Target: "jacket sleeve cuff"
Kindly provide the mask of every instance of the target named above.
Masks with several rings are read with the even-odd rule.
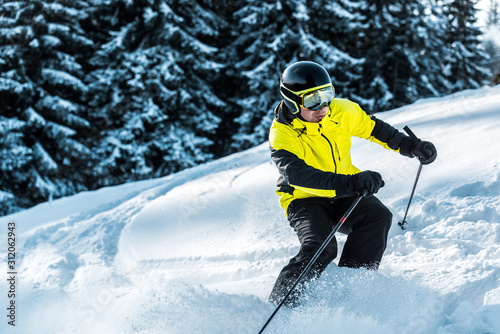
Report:
[[[331,187],[335,190],[337,198],[338,197],[347,197],[352,196],[352,191],[353,187],[351,183],[352,177],[347,175],[339,174],[334,174],[333,177],[332,183],[334,183],[329,186]]]
[[[400,151],[399,149],[400,154],[408,157],[413,158],[414,157],[413,150],[414,142],[411,138],[407,137],[403,139],[400,145]]]

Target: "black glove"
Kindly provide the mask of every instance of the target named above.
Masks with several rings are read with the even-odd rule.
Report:
[[[421,141],[420,139],[416,139],[418,140],[414,141],[414,145],[412,146],[411,153],[419,159],[421,164],[426,165],[431,163],[436,159],[437,155],[437,151],[435,146],[430,142],[426,141]]]
[[[370,171],[366,171],[353,175],[342,175],[342,178],[338,178],[339,181],[341,180],[344,182],[339,182],[335,189],[336,191],[336,196],[340,198],[346,197],[350,197],[356,195],[363,195],[366,197],[370,196],[378,192],[379,189],[385,185],[384,181],[383,181],[381,176],[378,172]]]

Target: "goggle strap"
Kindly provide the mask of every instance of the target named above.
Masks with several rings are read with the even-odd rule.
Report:
[[[281,89],[282,94],[290,100],[300,105],[302,104],[302,98],[296,95],[289,90],[282,86],[280,86],[280,91]]]
[[[303,96],[307,94],[308,93],[325,88],[330,87],[334,88],[333,87],[333,85],[331,83],[323,85],[319,86],[318,86],[301,91],[297,92],[294,92],[295,94],[299,96]]]

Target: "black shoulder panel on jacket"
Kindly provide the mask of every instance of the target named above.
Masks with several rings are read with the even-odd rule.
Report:
[[[399,131],[384,121],[380,120],[373,116],[370,117],[375,121],[375,125],[372,131],[371,135],[375,138],[387,144],[391,149],[396,150],[400,149],[402,144],[405,139],[409,139],[409,137]]]

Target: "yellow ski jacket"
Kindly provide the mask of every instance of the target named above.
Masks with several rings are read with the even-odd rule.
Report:
[[[351,137],[355,136],[369,140],[407,156],[414,156],[410,153],[413,141],[408,137],[385,122],[369,116],[355,103],[345,99],[335,98],[330,105],[328,114],[318,123],[310,123],[293,116],[282,102],[275,109],[275,118],[270,128],[269,141],[272,159],[275,163],[280,173],[277,185],[277,193],[280,198],[280,203],[286,214],[289,205],[293,200],[312,197],[321,197],[332,198],[336,196],[335,189],[335,178],[337,174],[352,175],[361,171],[352,164],[350,151],[351,147]]]

